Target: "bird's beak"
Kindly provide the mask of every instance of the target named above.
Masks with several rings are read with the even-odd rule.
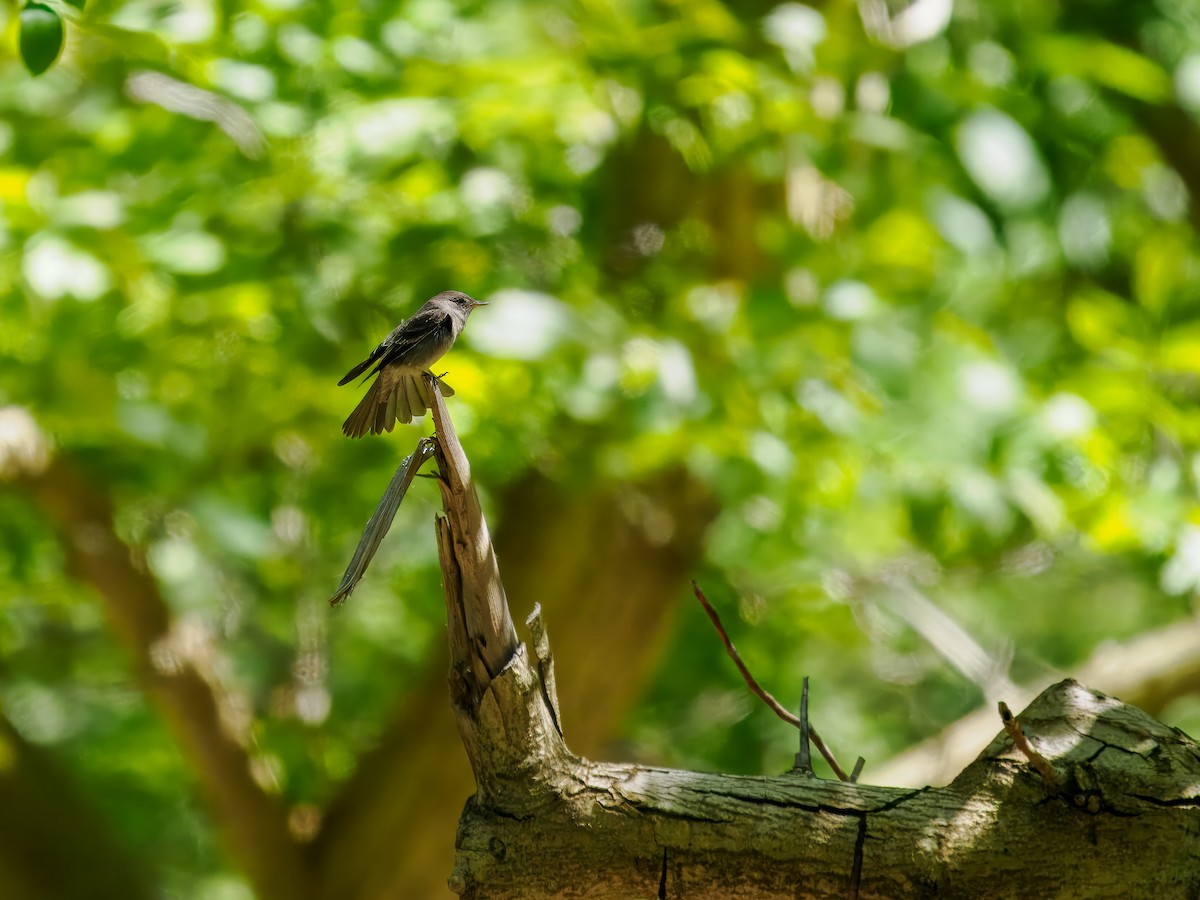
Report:
[[[474,306],[485,306],[490,304],[489,302],[473,300]]]

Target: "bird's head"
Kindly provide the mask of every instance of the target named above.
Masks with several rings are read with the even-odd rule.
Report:
[[[446,291],[439,294],[434,300],[445,307],[460,312],[465,318],[475,307],[488,305],[488,303],[476,300],[468,295],[458,291]]]

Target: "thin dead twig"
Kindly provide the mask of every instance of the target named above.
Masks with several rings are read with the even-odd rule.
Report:
[[[789,711],[767,691],[760,686],[739,655],[722,623],[718,614],[696,582],[692,581],[693,592],[713,624],[728,654],[735,664],[750,689],[780,718],[799,729],[804,725],[803,720]],[[808,722],[809,738],[839,779],[845,783],[851,780],[821,738],[814,727]],[[861,772],[861,765],[857,767]]]
[[[1061,784],[1061,779],[1051,763],[1032,746],[1024,732],[1022,725],[1004,701],[1000,701],[998,707],[1003,726],[1006,732],[1016,748],[1022,753],[1051,789],[1058,790]]]

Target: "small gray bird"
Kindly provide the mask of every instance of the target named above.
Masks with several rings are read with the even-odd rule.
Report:
[[[368,376],[378,373],[378,377],[343,426],[343,434],[353,438],[361,437],[368,432],[379,434],[392,431],[397,420],[404,424],[410,423],[414,415],[422,415],[431,405],[430,389],[421,374],[449,350],[464,327],[474,307],[488,305],[458,291],[444,291],[426,301],[413,316],[396,327],[364,361],[354,367],[338,384],[344,386],[374,365]],[[441,388],[443,396],[452,396],[455,392],[443,382]]]

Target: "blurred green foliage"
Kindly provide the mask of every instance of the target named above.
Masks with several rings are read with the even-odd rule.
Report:
[[[987,680],[953,668],[895,598],[917,591],[965,629],[1014,681],[1035,680],[1087,658],[1098,646],[1187,615],[1200,582],[1200,409],[1200,215],[1189,196],[1200,184],[1200,17],[1190,2],[956,3],[947,22],[919,1],[905,13],[879,0],[809,5],[662,1],[328,3],[97,0],[72,18],[62,59],[34,80],[13,52],[0,65],[0,405],[22,405],[116,502],[119,534],[143,553],[177,617],[214,638],[219,675],[245,699],[256,755],[289,804],[322,803],[443,639],[430,490],[411,494],[366,581],[336,616],[323,606],[389,474],[415,437],[346,442],[338,427],[359,396],[336,379],[429,294],[452,287],[488,300],[446,362],[454,415],[482,489],[492,495],[534,469],[567,486],[620,481],[681,464],[720,499],[700,578],[758,678],[781,698],[798,698],[801,676],[814,675],[813,718],[844,755],[881,759],[980,703]],[[63,572],[61,551],[34,506],[13,494],[0,498],[0,644],[3,712],[29,742],[54,747],[174,896],[235,896],[182,758],[133,684],[90,593]],[[635,757],[736,772],[789,767],[795,737],[752,703],[688,595],[676,631],[623,736]],[[5,42],[15,51],[17,9],[0,6]]]

